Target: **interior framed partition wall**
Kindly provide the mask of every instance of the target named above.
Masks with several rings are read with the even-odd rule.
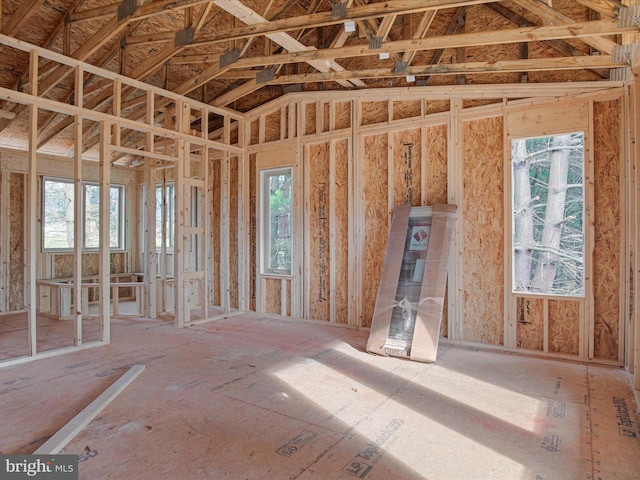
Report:
[[[206,292],[209,266],[206,255],[192,263],[194,245],[206,253],[206,245],[211,243],[210,228],[205,225],[209,209],[207,202],[207,174],[211,152],[234,157],[240,165],[244,159],[243,138],[235,132],[243,131],[243,115],[224,109],[213,107],[5,36],[0,36],[0,45],[17,57],[27,59],[29,68],[23,91],[0,88],[0,99],[3,103],[4,119],[16,119],[15,128],[27,132],[27,137],[16,135],[16,147],[23,150],[28,163],[24,186],[26,223],[24,249],[24,311],[26,315],[25,331],[28,337],[28,350],[14,358],[3,358],[0,366],[110,343],[111,311],[109,201],[112,166],[142,170],[146,185],[155,184],[155,171],[166,167],[175,171],[177,204],[176,219],[175,283],[188,289],[175,288],[175,325],[181,326],[213,319],[229,311],[209,313]],[[85,343],[86,315],[81,308],[74,308],[73,346],[42,350],[38,336],[38,299],[37,294],[40,216],[38,208],[39,176],[38,166],[44,145],[66,141],[68,154],[73,158],[74,197],[80,199],[85,162],[92,161],[98,165],[100,193],[98,268],[97,280],[90,286],[97,291],[97,318],[99,334],[95,340]],[[72,303],[79,306],[82,302],[82,289],[87,288],[83,276],[83,252],[81,244],[81,202],[76,200],[73,256]],[[141,272],[145,279],[145,312],[155,314],[157,299],[155,291],[156,274],[155,241],[150,241],[147,246]],[[238,249],[233,261],[238,271],[247,274],[245,251]],[[242,229],[240,236],[244,238],[246,230],[241,208],[232,214]],[[147,214],[144,229],[155,232],[155,216]],[[246,299],[242,298],[236,309],[247,310]],[[74,91],[73,103],[66,101],[65,92]],[[2,170],[5,187],[9,170]],[[199,282],[197,289],[191,285],[196,277]],[[197,215],[190,215],[195,207]],[[7,194],[3,187],[4,201]]]

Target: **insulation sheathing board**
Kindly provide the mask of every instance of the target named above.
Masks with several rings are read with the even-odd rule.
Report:
[[[401,356],[423,362],[435,362],[436,358],[445,294],[449,253],[451,247],[453,227],[456,216],[456,205],[440,204],[433,207],[412,207],[406,205],[395,208],[392,220],[380,285],[367,346],[368,352],[388,356]]]

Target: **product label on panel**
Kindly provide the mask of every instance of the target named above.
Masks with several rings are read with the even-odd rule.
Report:
[[[429,237],[430,225],[415,225],[412,229],[411,238],[409,248],[409,250],[414,251],[426,251],[427,249]]]

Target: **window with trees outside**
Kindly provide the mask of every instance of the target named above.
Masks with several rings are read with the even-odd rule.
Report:
[[[575,297],[584,296],[584,134],[579,132],[541,137],[518,139],[512,141],[512,210],[513,230],[512,234],[513,260],[512,287],[514,292]]]
[[[272,170],[262,170],[261,175],[263,212],[262,233],[263,273],[270,274],[291,275],[293,243],[292,233],[292,167]]]
[[[75,211],[74,184],[71,180],[43,178],[43,250],[68,250],[74,248],[74,217]],[[98,249],[100,242],[99,229],[100,195],[100,186],[95,183],[83,183],[82,194],[82,235],[81,244],[83,249]],[[124,186],[118,185],[110,185],[110,217],[109,226],[110,248],[119,249],[124,248],[124,214]]]

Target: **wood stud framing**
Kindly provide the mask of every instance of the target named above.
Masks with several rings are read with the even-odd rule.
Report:
[[[4,259],[9,255],[10,249],[10,237],[9,232],[10,216],[9,212],[10,196],[10,184],[9,180],[10,174],[6,169],[0,173],[0,254]],[[2,261],[0,264],[0,309],[4,312],[9,312],[9,300],[10,270],[8,261]]]
[[[446,125],[447,202],[458,205],[458,218],[456,222],[448,287],[448,336],[450,340],[480,345],[475,332],[465,321],[466,276],[465,267],[461,260],[465,250],[465,222],[474,220],[465,209],[465,182],[474,180],[464,177],[463,163],[479,161],[465,156],[464,144],[473,140],[466,137],[465,125],[492,118],[506,118],[513,112],[534,112],[548,107],[574,110],[574,104],[587,105],[622,98],[623,89],[615,88],[603,92],[577,91],[563,100],[565,106],[558,107],[558,100],[548,100],[541,89],[527,100],[511,99],[513,92],[495,92],[471,86],[448,88],[448,111],[429,115],[427,102],[439,101],[447,96],[438,97],[438,88],[428,89],[436,95],[425,98],[402,90],[394,97],[371,94],[332,95],[331,99],[314,98],[307,93],[303,95],[291,94],[290,99],[276,101],[251,113],[246,120],[256,127],[252,144],[247,147],[251,153],[282,146],[284,154],[288,139],[300,142],[303,148],[304,169],[308,169],[313,156],[311,149],[326,143],[330,185],[335,183],[337,143],[349,140],[349,211],[331,210],[330,242],[335,242],[337,216],[349,215],[348,279],[344,281],[341,276],[331,276],[330,285],[332,292],[342,288],[348,288],[348,318],[344,321],[355,326],[367,326],[362,297],[364,284],[372,280],[362,255],[365,238],[364,214],[368,197],[365,181],[366,158],[373,153],[368,150],[364,139],[371,135],[384,135],[388,142],[386,157],[388,178],[383,198],[388,209],[398,202],[392,186],[395,181],[392,158],[399,156],[394,140],[396,131],[415,130],[418,121],[420,136],[420,202],[430,204],[425,183],[431,178],[427,158],[436,152],[428,152],[430,126]],[[588,297],[584,300],[563,302],[553,298],[543,298],[541,316],[544,320],[541,330],[542,341],[539,354],[617,364],[623,361],[623,351],[618,345],[611,361],[593,353],[594,330],[588,326],[594,314],[589,307],[596,299]],[[550,341],[563,310],[577,313],[576,328],[580,328],[575,353],[565,353]],[[265,133],[268,127],[266,119],[275,111],[281,112],[285,101],[287,105],[295,104],[297,112],[297,129],[292,138],[281,134],[271,141]],[[515,298],[506,285],[504,290],[505,312],[504,325],[500,329],[504,337],[500,344],[491,346],[514,351],[519,350],[517,324],[512,316],[515,306]],[[363,124],[363,108],[376,102],[386,102],[384,115],[378,122]],[[397,118],[394,105],[399,101],[418,102],[417,117]],[[335,129],[338,102],[347,102],[350,106],[349,129]],[[465,106],[465,96],[476,98],[486,95],[496,99],[493,103],[473,108]],[[307,172],[304,185],[305,212],[310,212],[313,199],[309,197],[313,181]],[[273,283],[260,283],[261,298],[270,298],[275,292]],[[506,210],[509,197],[510,172],[504,168],[504,200]],[[503,127],[505,160],[510,158],[510,142],[506,122]],[[303,276],[312,275],[313,256],[302,256],[305,260]],[[593,131],[585,132],[591,141],[586,150],[588,158],[593,158]],[[336,305],[330,305],[326,321],[336,322]],[[304,234],[306,249],[310,247],[309,236],[315,234],[307,227]],[[310,278],[303,278],[305,296],[310,294]],[[510,236],[509,215],[505,215],[504,233]],[[509,266],[506,262],[500,271],[508,282]],[[590,125],[588,110],[581,118],[582,125]],[[283,302],[290,301],[280,289],[276,290]],[[505,242],[504,258],[511,256],[509,246]],[[566,128],[566,119],[551,128]],[[619,287],[624,290],[625,282],[621,271]],[[593,199],[587,199],[588,210],[593,211]],[[313,118],[314,127],[309,127],[307,118]],[[330,205],[335,203],[334,194],[330,192]],[[335,253],[336,243],[331,243],[331,255]],[[623,225],[619,231],[622,239],[625,235]],[[588,234],[589,242],[594,243],[593,234]],[[304,313],[310,312],[306,299]],[[328,112],[326,118],[319,112]],[[285,125],[278,116],[280,126]],[[617,201],[624,204],[622,196]],[[550,318],[557,324],[550,325]]]
[[[87,146],[83,138],[83,124],[89,121],[98,126],[100,205],[98,264],[99,278],[97,285],[100,331],[97,341],[86,342],[83,337],[82,320],[86,313],[83,309],[82,223],[75,222],[73,261],[73,348],[85,348],[110,342],[111,262],[109,221],[111,174],[115,151],[146,158],[144,165],[148,200],[154,211],[156,172],[175,164],[184,174],[176,179],[177,186],[183,194],[194,186],[199,193],[188,206],[182,201],[181,207],[187,211],[193,207],[202,218],[192,218],[193,223],[182,227],[182,233],[200,237],[193,246],[203,244],[208,231],[204,221],[206,197],[208,150],[236,155],[246,155],[241,146],[231,144],[230,125],[231,119],[240,131],[244,127],[243,115],[184,99],[178,95],[8,38],[3,36],[0,41],[12,48],[25,51],[30,55],[29,79],[38,79],[38,62],[43,58],[63,66],[71,72],[76,89],[73,103],[65,104],[43,96],[53,83],[29,81],[27,93],[0,88],[0,99],[28,107],[29,142],[27,172],[25,220],[27,224],[25,296],[29,339],[28,356],[2,361],[3,366],[71,351],[67,348],[43,352],[38,351],[37,306],[38,302],[36,284],[39,272],[46,269],[38,267],[38,199],[39,185],[38,118],[41,113],[57,112],[72,118],[74,138],[72,172],[75,188],[75,216],[82,219],[82,184],[84,177],[83,155]],[[105,113],[91,109],[83,103],[83,80],[87,74],[98,76],[113,84],[113,112]],[[155,237],[154,233],[145,247],[146,252],[155,253],[146,259],[146,268],[154,273],[146,285],[146,312],[153,317],[157,307]],[[144,120],[140,121],[123,116],[122,92],[124,88],[141,90],[146,96]],[[184,113],[178,130],[155,119],[164,116],[165,109],[157,108],[155,98],[160,98],[161,106],[174,102],[180,105]],[[206,282],[201,273],[191,272],[187,275],[182,271],[182,282],[197,276],[200,290],[195,296],[200,303],[199,322],[208,320]],[[225,117],[226,131],[222,142],[208,139],[209,127],[207,121],[209,114]],[[127,149],[120,144],[124,131],[141,132],[146,139],[140,150]],[[176,309],[176,323],[181,326],[191,322],[190,296],[182,301],[182,310]],[[10,193],[9,172],[3,165],[0,187],[2,191],[2,205],[7,205]],[[192,111],[202,121],[200,137],[196,138],[189,126]],[[155,215],[148,215],[145,227],[155,233]],[[0,251],[4,252],[9,239],[8,230],[3,228],[2,244]],[[3,313],[7,308],[8,299],[3,290],[1,297]],[[200,257],[198,268],[204,268],[206,261]],[[190,166],[193,161],[198,164],[191,174]],[[232,214],[241,219],[240,210]],[[4,215],[0,222],[6,223]]]
[[[369,147],[365,139],[375,135],[386,139],[386,190],[379,195],[387,214],[401,201],[393,188],[398,179],[393,167],[401,148],[393,143],[397,132],[419,130],[420,204],[429,204],[427,184],[432,174],[427,163],[429,126],[446,127],[445,158],[447,175],[443,183],[448,203],[459,205],[448,285],[449,339],[474,343],[474,334],[465,323],[465,268],[461,260],[465,252],[464,222],[473,220],[465,210],[464,166],[475,159],[465,158],[465,124],[488,118],[505,118],[515,111],[534,110],[542,105],[588,103],[588,177],[593,175],[593,105],[604,97],[623,98],[623,84],[578,83],[570,85],[453,86],[424,89],[389,89],[382,92],[351,92],[290,94],[244,115],[211,106],[4,38],[11,48],[25,49],[31,56],[30,79],[38,78],[38,57],[64,64],[73,74],[81,95],[71,104],[55,101],[42,95],[52,84],[32,81],[26,93],[0,88],[0,98],[28,106],[30,130],[28,193],[28,277],[33,285],[36,271],[38,183],[37,123],[39,111],[55,112],[74,118],[74,179],[78,196],[84,175],[81,155],[91,141],[83,138],[83,120],[94,122],[99,131],[101,203],[100,228],[101,247],[99,251],[101,343],[110,342],[109,283],[110,266],[108,211],[112,163],[121,153],[142,160],[147,212],[155,212],[155,185],[173,175],[176,191],[176,236],[174,260],[175,324],[180,327],[219,317],[208,313],[218,295],[222,317],[250,309],[250,240],[252,216],[260,223],[262,213],[250,210],[251,154],[261,159],[268,149],[274,157],[287,152],[287,165],[294,165],[294,226],[306,234],[295,239],[292,277],[273,281],[256,274],[255,288],[259,312],[269,300],[278,304],[277,312],[295,317],[309,316],[310,263],[315,260],[308,256],[311,234],[305,216],[312,209],[307,196],[313,182],[308,162],[312,145],[327,144],[329,263],[333,266],[340,250],[338,234],[341,216],[347,215],[345,271],[329,270],[329,298],[336,299],[338,290],[347,289],[346,316],[341,316],[337,303],[330,302],[326,321],[360,327],[369,325],[362,293],[368,283],[375,280],[375,272],[368,271],[365,255],[367,202],[371,200],[367,185]],[[544,339],[541,353],[588,360],[594,357],[593,293],[590,289],[585,301],[579,303],[580,317],[579,352],[571,355],[553,351],[549,338],[551,330],[549,319],[556,299],[543,299]],[[146,216],[143,228],[147,230],[144,262],[146,315],[153,316],[164,310],[156,293],[159,261],[155,244],[155,215]],[[100,76],[113,86],[113,111],[107,114],[82,103],[82,80],[88,74]],[[75,347],[83,346],[81,299],[82,256],[79,245],[74,250]],[[510,317],[515,299],[506,291],[502,349],[517,350],[517,326]],[[26,304],[29,315],[31,356],[36,356],[36,290],[29,290]],[[145,114],[138,117],[122,113],[131,111],[123,101],[125,88],[142,91],[141,104]],[[210,238],[220,239],[220,271],[213,271]],[[139,133],[143,139],[139,150],[121,144],[128,130]],[[208,207],[213,195],[220,195],[220,221],[215,225]],[[622,266],[619,274],[621,298],[627,298],[630,280]],[[395,117],[403,102],[413,102],[417,114]],[[0,205],[8,201],[8,178],[2,170]],[[380,103],[381,121],[366,117],[372,103]],[[336,210],[340,188],[347,192],[346,211]],[[210,132],[209,117],[222,117],[221,132]],[[622,334],[620,334],[613,364],[623,362]],[[346,186],[338,185],[339,162],[348,172]],[[214,186],[209,166],[215,164],[220,170],[220,182]],[[465,100],[488,101],[485,106],[466,107]],[[620,246],[628,239],[624,223],[620,228]],[[508,151],[508,134],[502,133],[504,158]],[[433,114],[429,110],[436,101],[445,107]],[[511,227],[506,215],[502,227],[506,236]],[[307,115],[312,120],[314,132],[307,132]],[[413,49],[404,44],[396,51],[405,53]],[[620,161],[621,177],[630,174]],[[167,251],[163,249],[160,256],[166,267]],[[623,192],[617,192],[619,202],[625,204]],[[339,154],[338,145],[347,145],[345,152]],[[82,234],[76,227],[76,243]],[[591,243],[595,232],[586,233]],[[1,250],[9,240],[2,237]],[[510,184],[505,170],[504,185]],[[235,226],[236,238],[229,234]],[[505,245],[505,258],[511,254]]]
[[[640,326],[637,320],[637,313],[640,309],[640,295],[638,295],[638,280],[640,276],[640,252],[638,248],[640,238],[640,144],[637,140],[640,136],[640,82],[634,79],[631,83],[629,89],[629,113],[630,119],[629,138],[634,140],[628,143],[629,147],[629,166],[627,172],[629,176],[628,191],[630,210],[629,215],[631,228],[629,239],[632,277],[630,281],[630,291],[628,297],[633,316],[629,317],[628,347],[626,360],[629,370],[633,375],[632,383],[636,392],[640,390],[640,339]],[[634,60],[633,71],[637,74],[640,68],[636,58]]]
[[[594,267],[593,263],[595,244],[595,194],[594,190],[595,180],[595,161],[594,132],[593,123],[594,119],[593,110],[593,101],[589,100],[588,105],[588,127],[585,133],[586,138],[585,153],[585,170],[584,174],[585,192],[585,287],[585,298],[582,304],[579,331],[579,351],[581,357],[593,358],[595,349],[594,342],[595,331],[594,318]]]
[[[82,222],[76,221],[74,224],[74,260],[73,279],[74,285],[73,294],[75,310],[75,321],[74,344],[79,347],[83,342],[83,315],[89,312],[82,312],[82,247],[81,243],[82,235]],[[83,160],[82,156],[83,148],[82,142],[83,136],[83,123],[80,115],[76,115],[74,125],[74,171],[75,211],[74,218],[78,219],[82,218],[82,206],[83,202],[80,201],[83,193]],[[74,104],[82,108],[83,104],[83,89],[82,85],[83,75],[83,70],[80,66],[75,73],[75,81],[76,87],[74,99]]]
[[[28,178],[28,211],[33,213],[29,215],[28,232],[28,247],[26,251],[28,270],[27,276],[31,286],[27,290],[27,304],[28,317],[29,355],[34,357],[37,353],[37,321],[35,280],[37,276],[36,260],[37,244],[37,221],[36,216],[38,183],[37,182],[37,145],[38,123],[38,108],[37,104],[30,104],[29,109],[29,150],[28,155],[29,159]],[[29,72],[31,96],[38,97],[38,91],[38,51],[30,51],[30,67]]]

